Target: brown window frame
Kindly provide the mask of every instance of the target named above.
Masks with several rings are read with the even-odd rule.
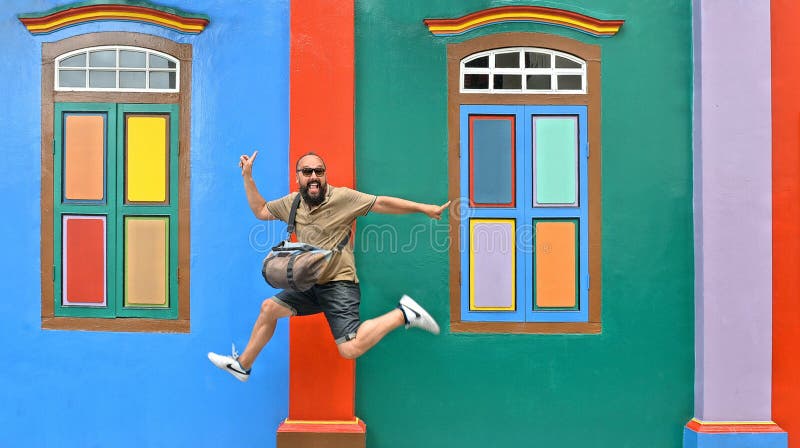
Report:
[[[588,322],[467,322],[461,320],[461,263],[460,216],[450,217],[450,297],[451,331],[455,333],[474,333],[597,334],[602,331],[601,310],[602,275],[601,270],[601,48],[564,37],[540,33],[515,32],[489,35],[447,45],[448,94],[448,135],[449,197],[454,198],[460,197],[460,106],[465,105],[583,105],[587,107],[588,140],[590,151],[588,162],[589,216],[589,272],[590,280]],[[467,56],[483,51],[514,47],[533,47],[557,50],[575,55],[587,62],[587,93],[568,94],[504,93],[484,93],[460,92],[461,60]]]
[[[191,44],[180,44],[161,37],[131,32],[100,32],[80,35],[49,43],[42,43],[42,107],[41,111],[42,141],[41,151],[42,163],[41,188],[41,327],[45,329],[101,331],[190,333],[190,167],[191,77],[192,48]],[[54,105],[60,102],[132,103],[157,104],[178,104],[180,117],[179,128],[179,144],[178,269],[178,319],[58,317],[54,315],[55,302],[53,277],[54,255],[54,232],[53,223],[54,161],[53,152],[54,130]],[[55,60],[58,56],[78,49],[105,45],[121,45],[152,49],[170,55],[180,61],[180,92],[152,92],[55,91]]]

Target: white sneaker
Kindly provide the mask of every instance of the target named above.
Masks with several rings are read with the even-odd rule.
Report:
[[[403,295],[399,302],[399,306],[406,318],[406,328],[415,327],[425,330],[434,334],[439,334],[440,330],[438,325],[428,312],[407,295]]]
[[[246,382],[249,378],[251,370],[249,369],[245,370],[241,365],[238,360],[239,355],[236,350],[234,344],[232,344],[232,352],[231,356],[221,355],[211,352],[208,353],[208,359],[217,367],[229,373],[242,382]]]

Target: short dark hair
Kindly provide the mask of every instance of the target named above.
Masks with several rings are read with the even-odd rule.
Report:
[[[298,157],[298,158],[295,165],[296,170],[299,169],[299,163],[304,157],[309,156],[314,156],[318,158],[322,161],[323,165],[323,167],[327,167],[326,166],[324,159],[318,154],[312,151],[305,153]]]

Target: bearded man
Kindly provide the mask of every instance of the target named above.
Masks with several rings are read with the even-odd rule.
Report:
[[[278,319],[294,315],[306,315],[324,313],[341,356],[354,360],[369,350],[387,334],[400,326],[421,328],[434,334],[439,334],[439,326],[426,310],[406,295],[400,298],[397,307],[378,317],[364,321],[360,319],[360,291],[352,247],[346,243],[341,251],[334,251],[330,263],[317,283],[307,291],[284,290],[262,302],[261,308],[245,350],[238,356],[234,347],[232,355],[207,354],[212,363],[242,381],[248,381],[255,359],[273,335]],[[259,193],[252,175],[252,169],[258,150],[250,156],[241,154],[239,163],[249,206],[258,219],[288,221],[292,204],[297,194],[303,198],[297,210],[295,229],[298,240],[325,249],[333,249],[347,237],[355,219],[370,212],[393,214],[423,213],[437,221],[450,202],[440,205],[423,204],[395,197],[370,195],[344,187],[335,187],[327,183],[327,171],[323,159],[315,153],[308,153],[297,159],[295,176],[300,191],[268,202]]]

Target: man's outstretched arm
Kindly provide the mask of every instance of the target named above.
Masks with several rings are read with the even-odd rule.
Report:
[[[388,214],[400,214],[423,213],[434,219],[440,220],[442,212],[448,208],[451,202],[449,201],[442,205],[423,204],[399,198],[387,196],[378,196],[371,210],[377,213]]]
[[[240,160],[239,165],[242,170],[241,174],[244,180],[244,185],[248,203],[253,213],[258,219],[265,220],[273,220],[278,219],[267,209],[266,202],[259,192],[252,176],[252,166],[259,151],[255,151],[251,157],[245,154],[240,156]]]

